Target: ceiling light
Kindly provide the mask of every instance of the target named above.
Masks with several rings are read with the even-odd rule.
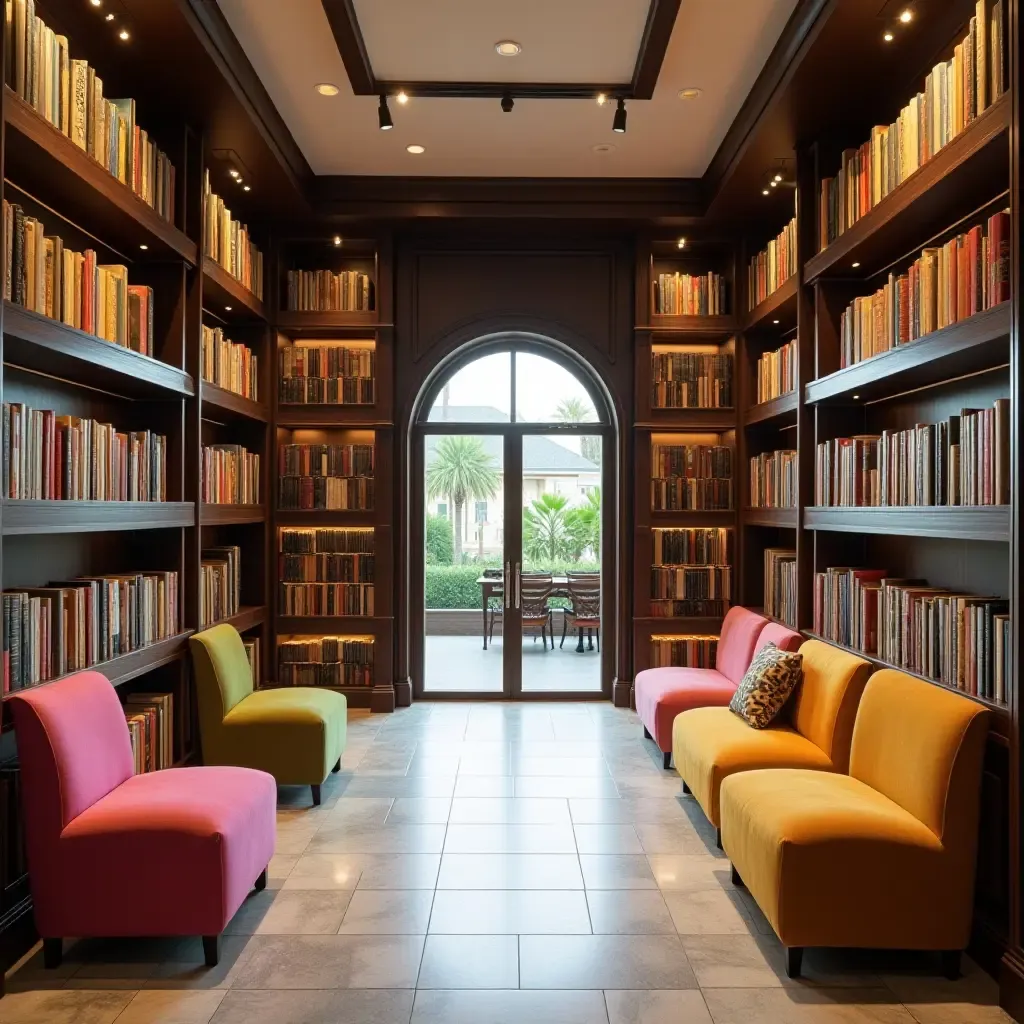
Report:
[[[627,115],[623,98],[619,98],[617,102],[617,107],[613,122],[613,131],[621,134],[626,132],[626,125]]]
[[[602,92],[597,95],[596,100],[598,105],[602,106],[606,103],[607,99],[606,94]]]
[[[780,319],[773,319],[773,324],[777,325],[780,323]]]
[[[773,179],[774,183],[781,183],[783,180],[783,175],[777,172]]]
[[[860,398],[859,394],[855,394],[851,396],[854,399],[858,399]]]
[[[243,185],[243,191],[248,192],[251,190],[251,186],[247,185]]]
[[[770,189],[766,188],[762,190],[762,194],[766,196],[770,194]]]
[[[893,33],[889,31],[886,31],[883,36],[884,41],[888,43],[893,41],[894,37]]]
[[[332,83],[325,82],[315,85],[315,90],[321,95],[330,97],[339,94],[339,88]]]
[[[899,17],[900,23],[907,24],[911,22],[913,18],[913,14],[911,10],[906,9],[901,12]]]
[[[123,41],[127,41],[130,37],[129,33],[127,29],[121,29],[118,34],[119,38]]]
[[[861,263],[858,261],[856,261],[852,263],[852,268],[856,268],[860,267]]]
[[[522,48],[517,42],[510,40],[504,40],[495,44],[495,50],[500,55],[508,57],[516,56],[521,52]]]
[[[334,236],[333,243],[335,246],[339,246],[342,244],[342,240],[341,236]]]
[[[612,152],[615,148],[613,144],[603,143],[601,144],[597,144],[592,147],[593,153],[603,154]]]
[[[229,170],[229,175],[233,178],[238,179],[240,175],[239,171],[233,168]]]
[[[406,147],[408,153],[416,155],[423,154],[426,148],[421,145],[416,144],[412,144]]]
[[[690,100],[698,98],[701,94],[701,89],[694,87],[687,87],[679,91],[679,98],[686,100]]]
[[[380,131],[389,130],[393,128],[393,123],[388,106],[386,95],[381,94],[379,99],[378,118]]]
[[[140,244],[140,250],[148,250],[148,245],[146,244]]]
[[[680,237],[677,242],[677,248],[681,249],[685,248],[686,242],[686,237]]]
[[[108,13],[105,17],[105,21],[110,22],[114,21],[115,17],[116,16],[112,13]]]
[[[402,89],[396,96],[396,100],[400,105],[404,105],[408,103],[409,97]]]
[[[776,188],[778,184],[778,180],[772,179],[769,184],[771,188]]]
[[[91,5],[95,7],[97,7],[101,6],[102,0],[90,0]]]
[[[501,103],[502,112],[509,113],[513,110],[514,104],[514,99],[510,93],[506,93],[502,98]]]
[[[233,307],[229,305],[227,305],[224,307],[225,311],[231,311]]]

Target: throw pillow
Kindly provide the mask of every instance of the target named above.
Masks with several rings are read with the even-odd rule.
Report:
[[[768,726],[777,716],[800,680],[802,672],[802,654],[782,651],[773,643],[769,642],[757,652],[730,702],[730,709],[741,717],[753,728],[762,729]]]

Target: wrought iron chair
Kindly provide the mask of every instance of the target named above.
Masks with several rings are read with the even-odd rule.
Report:
[[[549,604],[553,589],[552,573],[523,573],[520,578],[521,618],[523,631],[531,630],[535,641],[539,629],[545,651],[547,647],[547,638],[550,631],[552,650],[554,646],[554,639],[552,617],[552,611]]]
[[[585,629],[588,637],[589,650],[594,650],[594,636],[597,636],[597,650],[600,651],[600,573],[571,573],[567,573],[567,585],[570,605],[563,613],[563,628],[560,649],[564,646],[567,631],[570,626],[577,630],[578,636],[577,652],[584,652],[583,635]]]
[[[487,641],[492,642],[493,636],[495,619],[501,619],[504,605],[504,584],[493,591],[488,601],[487,609],[489,617],[487,629]],[[499,567],[494,568],[485,568],[482,573],[483,578],[501,580],[503,576],[503,570]]]

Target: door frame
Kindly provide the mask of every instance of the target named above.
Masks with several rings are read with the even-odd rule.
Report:
[[[616,454],[618,449],[618,432],[611,404],[593,370],[576,355],[557,342],[509,332],[502,337],[470,343],[440,367],[422,393],[417,412],[409,426],[410,469],[409,506],[410,516],[408,578],[412,696],[416,700],[610,701],[615,677],[618,640],[616,635],[617,605],[612,591],[619,574],[616,562],[618,521]],[[601,630],[603,642],[599,661],[600,687],[590,691],[523,691],[522,684],[521,630],[515,607],[503,608],[502,660],[503,678],[500,692],[425,690],[425,437],[429,435],[496,435],[504,437],[505,521],[503,561],[516,563],[509,553],[514,549],[521,556],[522,437],[550,434],[602,436],[601,489]],[[600,418],[593,423],[573,424],[531,422],[471,423],[429,422],[420,417],[429,410],[445,382],[466,365],[483,356],[504,351],[511,351],[511,408],[515,410],[515,352],[522,351],[543,356],[566,368],[586,389]],[[521,505],[517,508],[510,507],[513,492]],[[506,484],[514,472],[516,483],[511,488]]]

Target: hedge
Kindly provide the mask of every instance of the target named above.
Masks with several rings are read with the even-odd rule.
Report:
[[[425,605],[427,609],[479,609],[481,601],[481,592],[477,581],[483,571],[483,565],[472,565],[457,566],[427,565],[425,573]],[[574,571],[596,571],[599,567],[597,563],[582,562],[571,566]],[[550,566],[552,573],[564,574],[567,568],[565,564]],[[538,569],[548,567],[538,565]]]

